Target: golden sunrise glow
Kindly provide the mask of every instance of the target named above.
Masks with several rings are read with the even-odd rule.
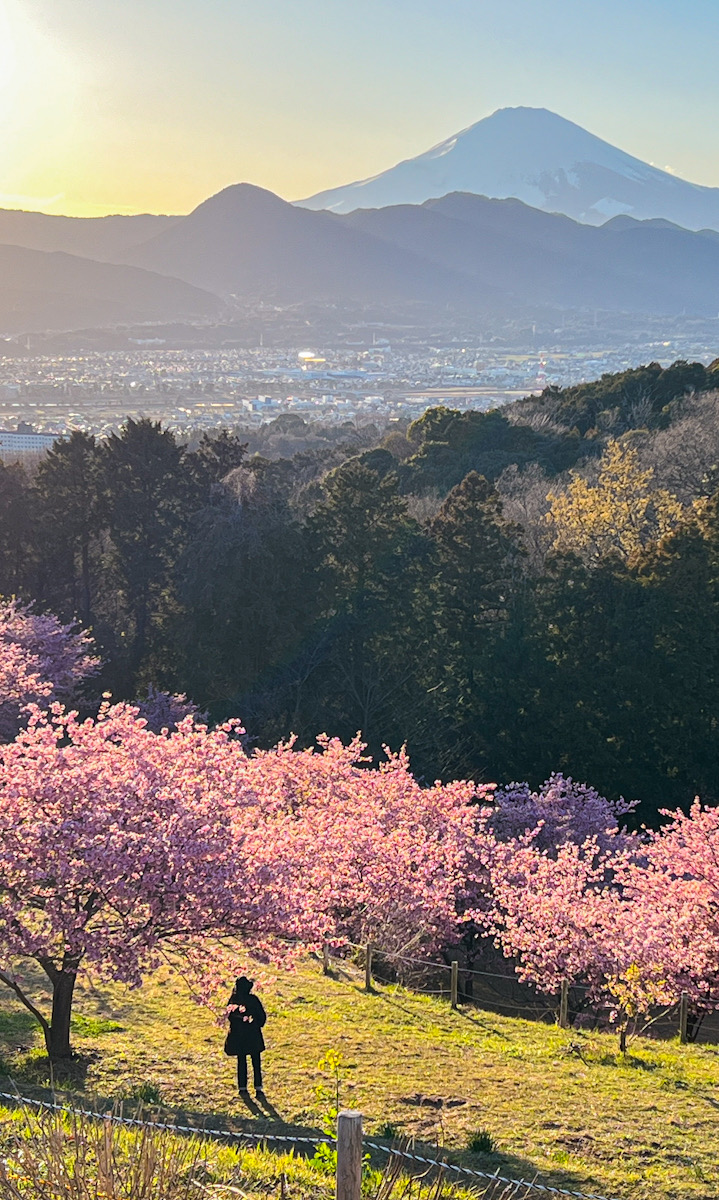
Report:
[[[7,0],[1,0],[0,5],[0,127],[5,135],[11,127],[14,104],[14,97],[17,86],[19,53],[17,36]],[[1,145],[0,152],[4,152],[5,146]]]
[[[415,20],[411,0],[306,0],[299,6],[295,0],[0,0],[0,207],[82,215],[127,212],[183,213],[233,182],[248,181],[293,200],[374,175],[424,151],[500,107],[546,107],[646,161],[671,164],[681,178],[719,187],[714,56],[719,8],[701,1],[702,25],[686,16],[693,6],[667,0],[661,21],[647,23],[642,6],[609,0],[598,6],[572,4],[570,0],[516,0],[501,6],[486,0],[424,0]],[[557,28],[562,30],[562,71],[546,69],[557,57]],[[546,6],[563,15],[554,22],[542,15]],[[689,77],[675,67],[681,61],[693,63]]]
[[[0,0],[0,161],[2,165],[0,188],[0,206],[10,208],[41,208],[51,211],[63,198],[57,190],[57,162],[71,123],[74,90],[70,63],[28,16],[18,0]]]

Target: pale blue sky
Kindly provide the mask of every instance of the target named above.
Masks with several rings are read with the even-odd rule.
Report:
[[[229,183],[247,179],[293,199],[383,170],[401,158],[410,157],[502,106],[525,105],[550,108],[629,152],[697,182],[719,186],[719,74],[715,60],[719,28],[719,0],[596,0],[441,0],[0,0],[0,205],[44,208],[53,212],[184,211]]]

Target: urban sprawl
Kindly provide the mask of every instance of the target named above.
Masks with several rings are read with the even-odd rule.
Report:
[[[602,351],[596,348],[508,353],[506,349],[464,344],[394,346],[388,339],[375,339],[372,345],[328,349],[315,346],[274,349],[170,349],[152,339],[131,349],[55,356],[32,354],[0,354],[0,456],[40,452],[56,438],[78,428],[102,437],[118,429],[126,417],[151,417],[189,438],[205,429],[239,426],[256,427],[284,413],[300,413],[307,421],[385,426],[414,419],[429,407],[440,403],[456,408],[492,408],[550,385],[565,386],[655,360],[665,365],[682,357],[708,364],[716,355],[716,347],[676,339],[639,346],[635,343]]]

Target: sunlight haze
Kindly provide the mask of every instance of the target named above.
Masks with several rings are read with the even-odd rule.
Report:
[[[507,105],[547,107],[634,155],[695,182],[719,187],[719,132],[711,118],[718,100],[712,48],[719,20],[715,6],[696,0],[687,3],[608,0],[602,7],[554,0],[538,9],[530,0],[511,0],[499,7],[481,0],[306,0],[299,6],[291,0],[124,0],[0,0],[0,206],[82,215],[122,212],[185,212],[230,183],[247,180],[294,200],[380,172]]]

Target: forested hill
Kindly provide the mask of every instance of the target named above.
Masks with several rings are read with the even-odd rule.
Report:
[[[715,390],[719,385],[719,358],[708,366],[679,360],[665,369],[655,362],[619,373],[602,375],[598,380],[563,388],[547,387],[538,398],[532,397],[515,403],[512,408],[519,420],[527,420],[536,414],[570,431],[577,430],[582,437],[603,431],[623,432],[636,427],[665,427],[670,424],[677,405],[687,394]]]
[[[706,368],[703,364],[678,361],[666,369],[655,363],[566,388],[549,386],[541,393],[488,413],[473,411],[459,412],[442,407],[428,410],[409,430],[407,456],[399,472],[404,490],[411,492],[432,487],[446,492],[473,469],[494,480],[508,467],[536,464],[551,475],[565,470],[584,458],[599,454],[608,437],[619,437],[638,430],[655,431],[667,429],[680,417],[688,395],[713,391],[719,388],[719,359]]]
[[[667,805],[719,797],[719,432],[717,365],[677,363],[666,370],[655,364],[483,413],[434,408],[405,430],[328,430],[283,416],[258,432],[235,429],[183,447],[170,431],[148,421],[132,422],[103,443],[79,432],[57,445],[30,479],[19,466],[0,466],[0,593],[19,596],[91,628],[106,665],[96,688],[132,698],[152,685],[186,693],[213,718],[241,716],[251,744],[267,745],[294,732],[307,744],[321,731],[349,738],[360,728],[374,751],[407,743],[415,771],[426,778],[528,779],[534,786],[555,769],[587,781],[606,794],[639,798],[645,820]]]

